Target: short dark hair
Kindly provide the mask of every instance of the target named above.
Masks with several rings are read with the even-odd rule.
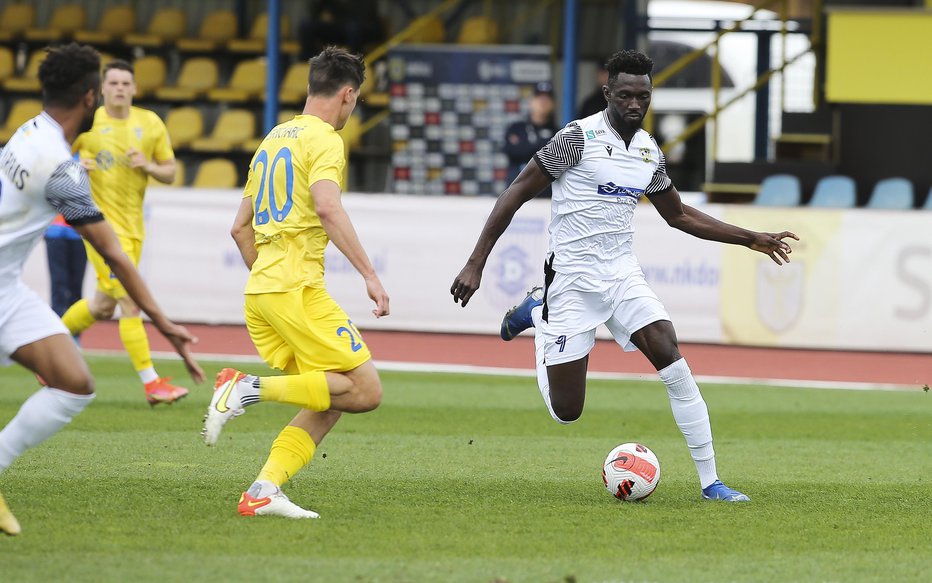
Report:
[[[134,69],[132,65],[128,62],[124,60],[120,59],[116,59],[108,62],[103,68],[102,77],[105,78],[107,73],[112,70],[120,70],[127,71],[134,76]]]
[[[88,90],[100,88],[100,57],[98,52],[90,46],[71,43],[61,47],[47,49],[47,56],[39,67],[38,75],[42,89],[43,104],[47,106],[72,107],[79,103]]]
[[[624,50],[614,53],[608,60],[605,65],[609,75],[609,84],[613,84],[619,74],[622,73],[634,75],[646,75],[652,79],[653,61],[646,55],[640,52],[631,50]]]
[[[309,95],[333,96],[343,85],[350,84],[357,90],[365,80],[365,65],[361,56],[351,53],[345,49],[333,46],[328,46],[316,56],[309,60],[310,69],[308,75]]]

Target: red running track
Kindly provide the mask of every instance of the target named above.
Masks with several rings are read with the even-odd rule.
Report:
[[[695,344],[682,344],[681,349],[695,375],[755,379],[836,382],[911,386],[918,389],[932,381],[932,354],[918,354],[759,348]],[[497,336],[395,332],[368,330],[363,333],[376,361],[404,363],[427,363],[533,370],[533,339],[523,335],[509,343],[502,342]],[[194,354],[257,356],[244,326],[190,324],[187,328],[199,338]],[[654,375],[654,371],[646,359],[637,352],[625,353],[613,342],[600,340],[590,356],[590,370],[596,372]],[[116,322],[100,322],[82,334],[82,346],[89,350],[118,350],[122,348]],[[146,323],[153,351],[172,351],[171,345]]]

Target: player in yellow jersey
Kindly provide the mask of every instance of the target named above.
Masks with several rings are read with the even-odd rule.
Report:
[[[366,70],[361,57],[331,46],[310,60],[308,95],[302,114],[274,128],[265,138],[252,159],[244,195],[231,232],[251,273],[245,288],[245,318],[249,333],[260,355],[270,366],[286,373],[280,376],[258,377],[224,368],[218,376],[203,432],[207,445],[215,445],[225,422],[243,413],[245,407],[262,401],[275,401],[300,406],[301,410],[275,440],[267,461],[253,484],[241,495],[237,511],[243,516],[275,515],[293,518],[318,518],[318,514],[293,504],[281,491],[281,486],[311,460],[317,446],[344,413],[368,412],[381,404],[381,383],[368,349],[354,323],[327,292],[324,283],[324,249],[331,240],[363,277],[370,297],[375,303],[374,316],[389,315],[389,299],[340,201],[346,160],[339,131],[354,110]]]
[[[103,106],[96,110],[92,130],[80,135],[73,145],[89,175],[94,200],[115,230],[124,250],[138,267],[144,238],[143,200],[150,175],[161,183],[172,183],[176,170],[174,155],[165,125],[154,112],[131,106],[136,91],[133,68],[125,61],[113,60],[104,67],[102,86]],[[148,340],[139,309],[101,256],[86,244],[88,258],[97,275],[97,292],[89,299],[81,299],[70,307],[61,318],[72,334],[79,334],[99,320],[111,319],[118,304],[120,308],[119,334],[143,385],[146,398],[150,405],[173,402],[187,395],[189,390],[170,384],[168,379],[160,377],[153,366]]]

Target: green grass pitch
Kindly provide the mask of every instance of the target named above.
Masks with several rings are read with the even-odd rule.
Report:
[[[149,409],[126,358],[90,357],[99,398],[65,430],[21,458],[0,479],[0,489],[24,526],[21,537],[0,537],[0,581],[227,581],[600,583],[630,581],[928,581],[932,570],[932,393],[781,389],[747,386],[703,386],[713,421],[720,474],[727,483],[751,495],[750,505],[702,502],[693,465],[672,417],[660,382],[591,381],[583,419],[566,427],[550,421],[532,378],[385,372],[383,407],[369,414],[345,416],[319,449],[313,463],[285,487],[293,501],[322,513],[319,521],[237,517],[234,504],[264,461],[269,444],[294,411],[278,404],[259,404],[228,425],[217,448],[205,448],[198,435],[210,388],[200,387],[178,406]],[[653,449],[662,462],[662,481],[646,503],[618,503],[602,487],[599,467],[608,450],[625,441],[641,441]],[[0,427],[6,423],[37,384],[22,368],[0,369]],[[158,363],[161,373],[185,377],[177,360]],[[223,365],[203,362],[210,375]]]

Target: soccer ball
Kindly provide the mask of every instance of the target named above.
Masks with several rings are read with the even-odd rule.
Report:
[[[625,443],[614,448],[608,455],[603,464],[602,475],[603,481],[607,489],[612,495],[621,500],[641,500],[647,497],[654,491],[660,480],[661,470],[659,462],[655,454],[644,445],[637,443]]]

